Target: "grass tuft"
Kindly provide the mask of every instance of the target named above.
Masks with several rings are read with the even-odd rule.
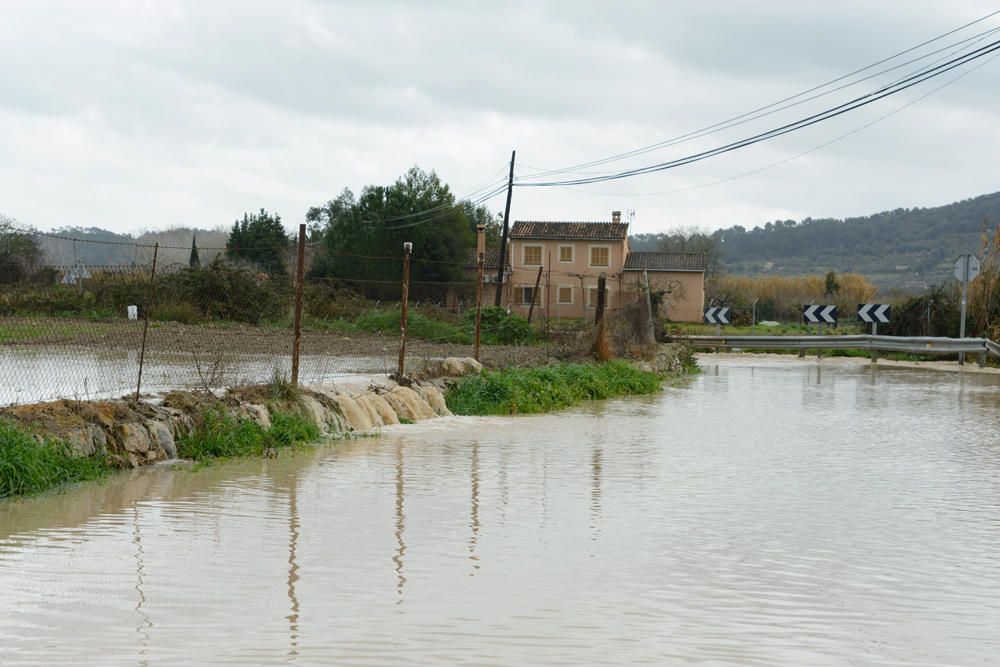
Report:
[[[625,361],[613,361],[601,364],[582,364],[566,363],[537,368],[512,368],[500,371],[485,371],[479,376],[468,376],[446,392],[446,403],[453,413],[464,415],[501,415],[546,412],[566,408],[586,400],[604,399],[619,396],[654,393],[661,388],[661,380],[655,373],[640,371]]]
[[[66,484],[102,478],[113,469],[105,460],[91,457],[75,457],[66,442],[52,439],[39,443],[37,439],[6,420],[0,420],[0,498],[28,495]]]
[[[267,431],[251,420],[238,419],[225,412],[213,410],[204,414],[193,431],[178,441],[178,453],[180,457],[201,461],[217,458],[250,457],[270,456],[282,449],[290,449],[319,440],[321,435],[317,425],[304,417],[290,413],[276,412],[272,415],[272,426]]]

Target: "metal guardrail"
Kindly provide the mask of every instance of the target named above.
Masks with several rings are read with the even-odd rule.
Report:
[[[985,363],[986,354],[991,354],[1000,357],[1000,345],[988,339],[978,338],[912,337],[868,335],[794,336],[723,336],[673,336],[670,341],[687,342],[696,347],[727,347],[731,348],[816,350],[829,349],[850,349],[880,352],[899,352],[929,355],[949,355],[963,353],[978,356],[980,364]]]

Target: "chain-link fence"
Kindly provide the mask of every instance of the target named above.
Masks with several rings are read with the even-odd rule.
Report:
[[[224,249],[202,249],[203,256],[219,256],[211,262],[158,262],[158,256],[176,258],[161,247],[136,244],[133,263],[104,265],[76,262],[54,265],[12,257],[0,264],[0,406],[65,398],[83,400],[144,394],[174,389],[217,389],[293,376],[293,352],[298,338],[298,382],[313,384],[396,373],[399,364],[404,273],[402,257],[349,257],[360,277],[314,277],[312,248],[306,247],[301,282],[291,246],[285,270],[266,272],[254,265],[225,259]],[[408,282],[405,372],[418,371],[436,358],[474,355],[477,272],[467,270],[450,280],[431,280],[441,263],[413,252]],[[492,308],[494,285],[484,285],[481,358],[497,366],[546,359],[561,345],[561,334],[572,336],[593,325],[593,309],[571,309],[562,304],[552,273],[534,298],[531,325],[507,312],[526,315],[511,288],[503,285],[501,309]],[[626,289],[609,279],[609,312],[620,309]],[[296,301],[302,302],[296,330]],[[391,276],[399,279],[374,279],[367,276]]]

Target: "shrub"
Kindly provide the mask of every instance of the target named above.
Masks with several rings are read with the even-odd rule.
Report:
[[[469,415],[493,415],[546,412],[571,406],[585,400],[603,399],[617,396],[652,393],[660,389],[660,379],[656,374],[642,371],[623,361],[614,361],[601,364],[578,364],[566,363],[536,368],[512,368],[501,371],[485,371],[479,376],[468,376],[447,391],[446,399],[449,409],[456,414]]]
[[[507,312],[505,308],[498,306],[484,306],[481,312],[481,342],[488,344],[524,345],[533,342],[537,337],[537,333],[531,325],[525,318]],[[475,309],[470,309],[465,315],[466,325],[470,332],[474,335]]]

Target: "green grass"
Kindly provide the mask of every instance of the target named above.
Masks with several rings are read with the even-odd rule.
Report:
[[[587,400],[604,399],[619,396],[653,393],[660,390],[661,380],[655,373],[643,372],[624,361],[613,361],[601,364],[583,364],[565,363],[537,368],[513,368],[500,371],[485,371],[479,376],[468,376],[447,391],[445,399],[452,413],[463,415],[502,415],[546,412],[566,408]]]
[[[220,411],[209,411],[203,417],[192,432],[178,440],[178,456],[200,462],[216,458],[257,457],[276,454],[279,450],[296,448],[302,445],[319,440],[321,436],[318,426],[304,417],[294,414],[279,412],[272,413],[272,425],[267,431],[253,421],[239,419]]]
[[[42,322],[8,322],[0,326],[0,343],[16,343],[50,337],[62,337],[90,333],[101,332],[101,330],[90,326],[68,322],[57,322],[49,320]]]
[[[0,499],[37,493],[66,484],[102,478],[113,469],[105,460],[92,457],[77,457],[73,455],[68,445],[62,441],[50,439],[40,443],[31,435],[5,420],[0,420]]]

